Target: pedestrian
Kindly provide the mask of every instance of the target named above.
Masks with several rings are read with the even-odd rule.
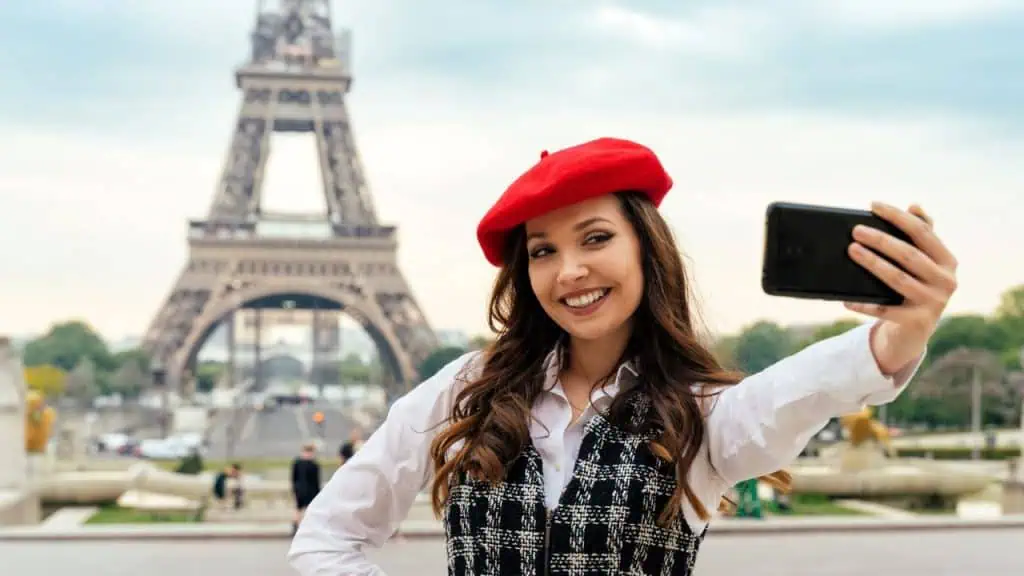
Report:
[[[241,465],[233,462],[215,475],[212,489],[212,493],[216,501],[223,506],[227,506],[227,489],[229,479],[234,479],[235,485],[231,491],[232,495],[231,506],[237,510],[242,508],[244,504],[244,494],[241,479]]]
[[[349,442],[345,442],[347,443],[342,444],[339,450],[339,466],[344,464],[353,457],[355,451],[352,444]]]
[[[291,485],[296,507],[293,523],[293,535],[296,531],[306,509],[321,490],[321,468],[316,459],[316,445],[311,442],[303,446],[301,453],[292,463],[291,476]]]
[[[955,261],[917,205],[906,211],[878,203],[876,213],[910,235],[918,249],[882,232],[854,234],[849,256],[907,298],[900,306],[846,305],[876,320],[809,347],[745,379],[722,369],[701,335],[683,261],[669,229],[657,208],[673,183],[653,151],[631,141],[603,138],[546,155],[508,188],[478,224],[477,238],[488,261],[499,267],[489,315],[497,339],[484,351],[466,353],[399,399],[359,453],[329,480],[321,497],[310,506],[291,545],[289,560],[301,575],[381,573],[364,552],[365,545],[380,546],[395,532],[425,485],[445,529],[448,575],[503,575],[690,574],[712,513],[730,487],[757,476],[784,487],[790,479],[783,470],[830,418],[895,400],[920,365],[927,343],[955,287]],[[871,249],[907,265],[913,276],[903,273]]]
[[[363,445],[362,432],[360,428],[356,427],[351,430],[349,436],[349,440],[342,445],[339,451],[340,460],[342,465],[349,460]]]

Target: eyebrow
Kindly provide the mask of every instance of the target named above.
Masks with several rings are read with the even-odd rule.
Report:
[[[573,231],[579,231],[599,222],[611,223],[611,221],[602,217],[593,217],[577,223],[573,227]],[[543,232],[534,232],[527,235],[527,240],[534,238],[542,238],[547,235]]]

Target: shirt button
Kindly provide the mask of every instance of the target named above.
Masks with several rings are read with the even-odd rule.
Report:
[[[559,464],[555,464],[554,467],[555,471],[559,472],[561,471],[561,467]]]

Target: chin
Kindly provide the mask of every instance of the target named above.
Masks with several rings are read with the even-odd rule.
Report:
[[[613,321],[601,319],[594,319],[590,321],[583,321],[573,318],[560,322],[561,327],[573,338],[585,341],[597,341],[619,332],[625,324],[625,320],[621,321]]]

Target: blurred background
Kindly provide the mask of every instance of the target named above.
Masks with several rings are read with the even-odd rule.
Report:
[[[167,573],[218,574],[239,569],[289,575],[284,559],[293,512],[288,470],[304,444],[313,443],[325,479],[340,465],[342,446],[358,450],[398,397],[460,354],[488,343],[485,308],[494,273],[475,244],[476,222],[503,189],[546,150],[609,134],[641,141],[656,150],[677,184],[662,207],[686,255],[715,350],[727,364],[750,373],[861,322],[836,304],[766,297],[759,289],[764,208],[777,199],[865,209],[872,200],[923,205],[960,262],[960,287],[911,388],[890,406],[834,420],[818,434],[792,468],[796,491],[784,496],[756,483],[735,487],[736,510],[714,524],[697,567],[706,573],[755,569],[779,574],[932,573],[1018,574],[1024,559],[1009,543],[1024,536],[1024,475],[1021,471],[1024,309],[1020,232],[1024,182],[1024,3],[998,0],[780,0],[769,2],[568,1],[254,0],[182,1],[40,0],[0,3],[0,72],[7,79],[0,94],[0,259],[6,270],[0,289],[0,550],[11,575]],[[380,561],[394,575],[444,571],[443,533],[420,501]],[[221,487],[238,498],[216,498]]]

